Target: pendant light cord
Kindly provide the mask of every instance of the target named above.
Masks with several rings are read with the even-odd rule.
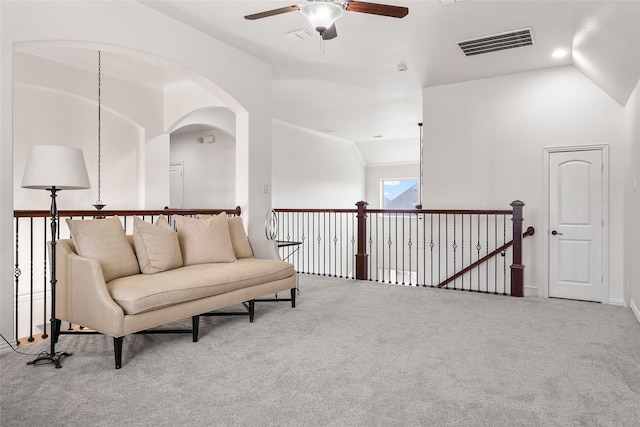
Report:
[[[98,178],[97,182],[98,188],[98,199],[96,204],[102,204],[101,197],[101,52],[99,49],[98,54]]]
[[[97,172],[97,176],[98,198],[93,206],[98,210],[103,209],[106,205],[102,202],[101,197],[101,52],[102,51],[98,50],[98,141]]]
[[[422,198],[423,188],[424,166],[424,141],[423,126],[422,122],[418,124],[420,132],[420,169],[419,186],[418,203],[419,209],[422,209]]]

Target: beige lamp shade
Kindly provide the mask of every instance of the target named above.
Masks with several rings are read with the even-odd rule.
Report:
[[[54,188],[62,190],[89,189],[90,185],[82,150],[73,147],[52,145],[39,145],[31,148],[28,155],[22,182],[22,188],[39,189],[49,189]]]

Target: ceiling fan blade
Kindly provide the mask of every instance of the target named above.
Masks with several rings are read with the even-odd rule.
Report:
[[[323,32],[321,36],[323,40],[329,40],[333,39],[337,37],[337,33],[335,23],[333,25]]]
[[[398,18],[402,18],[406,16],[409,11],[407,7],[403,7],[381,4],[357,1],[349,1],[345,6],[346,11],[365,13]]]
[[[243,17],[248,20],[254,20],[272,16],[289,12],[298,11],[299,7],[297,5],[289,6],[271,10],[253,14]]]

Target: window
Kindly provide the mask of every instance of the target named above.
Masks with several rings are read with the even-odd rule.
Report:
[[[382,205],[383,209],[415,209],[417,202],[417,178],[409,178],[407,179],[385,179],[381,181],[382,193]]]

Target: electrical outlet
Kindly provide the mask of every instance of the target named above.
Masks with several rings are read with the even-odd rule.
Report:
[[[263,187],[263,193],[265,194],[269,194],[270,190],[268,183],[267,185],[266,183]]]

